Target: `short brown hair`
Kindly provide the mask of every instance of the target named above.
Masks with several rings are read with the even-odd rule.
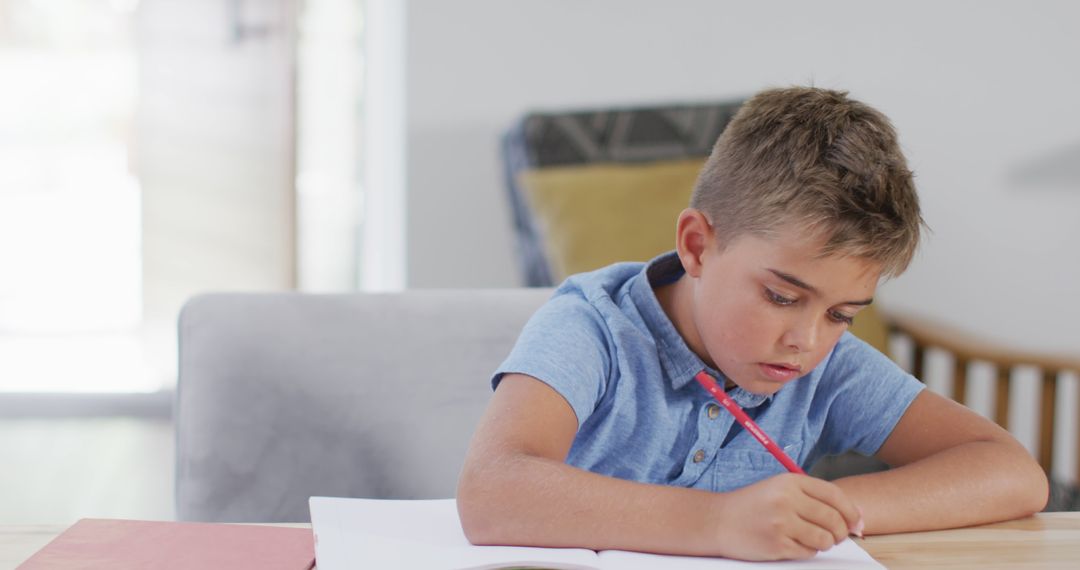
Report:
[[[912,176],[890,121],[881,112],[848,97],[847,93],[805,86],[762,91],[744,103],[717,141],[698,178],[689,205],[703,212],[712,224],[722,245],[747,232],[765,236],[782,225],[797,224],[825,240],[822,255],[842,254],[866,258],[881,263],[883,275],[894,276],[904,272],[916,251],[923,222]]]

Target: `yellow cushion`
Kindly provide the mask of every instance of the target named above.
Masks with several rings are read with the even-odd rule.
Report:
[[[890,354],[888,344],[888,336],[887,325],[873,305],[869,305],[859,312],[849,330],[855,335],[886,355]]]
[[[645,164],[595,164],[584,166],[553,167],[524,171],[518,178],[539,227],[555,282],[569,275],[602,267],[618,261],[646,261],[663,252],[674,249],[676,221],[679,213],[686,207],[703,159],[656,162]]]

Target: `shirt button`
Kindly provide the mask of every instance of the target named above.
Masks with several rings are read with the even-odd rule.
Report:
[[[709,404],[706,409],[708,418],[711,420],[716,419],[719,415],[720,411],[720,407],[715,404]]]
[[[700,463],[705,457],[705,451],[701,449],[698,449],[693,456],[693,463]]]

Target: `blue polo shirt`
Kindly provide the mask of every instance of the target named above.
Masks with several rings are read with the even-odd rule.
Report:
[[[784,468],[693,379],[702,368],[724,383],[723,375],[706,365],[683,340],[658,302],[652,287],[675,281],[684,273],[677,256],[672,252],[645,263],[622,263],[568,278],[529,320],[512,351],[491,379],[494,388],[505,373],[524,373],[545,382],[566,399],[576,415],[579,428],[567,458],[569,464],[600,474],[641,482],[707,489],[719,492],[733,490],[783,472]],[[728,394],[805,470],[824,456],[853,451],[866,455],[875,454],[924,385],[860,339],[847,332],[817,367],[769,397],[734,388]]]

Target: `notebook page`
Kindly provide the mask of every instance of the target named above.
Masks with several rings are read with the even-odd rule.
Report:
[[[316,541],[317,566],[321,570],[353,570],[357,568],[430,568],[467,569],[522,567],[530,566],[563,569],[599,569],[597,554],[592,550],[497,546],[474,546],[466,539],[460,524],[454,500],[389,500],[312,497],[309,502]]]
[[[763,570],[767,569],[786,570],[825,569],[835,570],[868,568],[881,569],[886,568],[875,560],[850,538],[826,551],[820,553],[812,559],[770,562],[749,562],[718,558],[659,555],[615,550],[603,551],[599,553],[603,569],[634,570],[646,570],[660,568],[667,570],[707,570],[745,569]]]

